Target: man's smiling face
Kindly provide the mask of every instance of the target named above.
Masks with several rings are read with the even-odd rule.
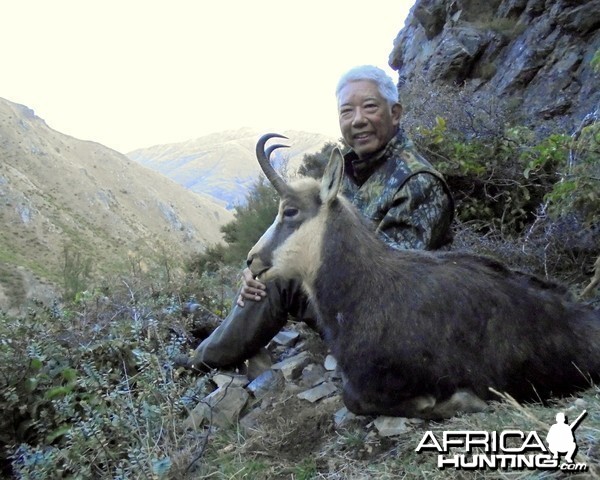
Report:
[[[383,98],[376,84],[369,80],[351,81],[340,90],[338,97],[338,109],[340,129],[344,139],[355,152],[360,159],[366,159],[378,152],[392,139],[398,128],[402,110],[399,103],[391,105]]]

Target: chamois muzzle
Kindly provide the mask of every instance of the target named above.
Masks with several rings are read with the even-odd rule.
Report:
[[[265,143],[272,138],[279,138],[288,139],[285,136],[274,133],[267,133],[258,140],[256,147],[256,153],[257,159],[262,170],[269,181],[281,197],[289,189],[286,183],[274,169],[270,162],[270,156],[273,151],[279,148],[288,148],[288,145],[278,144],[272,145],[265,150]]]

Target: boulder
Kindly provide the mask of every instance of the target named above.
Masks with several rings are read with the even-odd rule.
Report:
[[[270,394],[276,393],[283,389],[285,382],[283,374],[280,370],[273,370],[271,369],[264,372],[260,375],[247,386],[247,390],[253,394],[255,398],[260,399]]]
[[[304,351],[275,364],[271,367],[275,370],[280,370],[287,381],[293,381],[300,377],[301,374],[304,367],[310,363],[311,359],[309,352]]]
[[[407,419],[402,417],[380,416],[374,420],[373,424],[377,430],[380,436],[385,437],[393,436],[402,434],[410,431],[410,427],[407,423]]]
[[[453,115],[444,111],[444,103],[436,103],[436,95],[442,95],[444,101],[485,106],[500,104],[512,117],[541,133],[555,130],[573,132],[584,117],[600,105],[600,83],[591,63],[600,43],[600,0],[582,2],[562,0],[550,2],[542,0],[417,0],[395,40],[388,64],[399,74],[399,92],[405,113],[403,120],[405,126],[433,124],[436,116]],[[430,105],[429,110],[420,108],[423,103]]]
[[[237,386],[224,386],[214,391],[198,403],[184,422],[185,429],[197,429],[205,422],[222,427],[228,426],[236,423],[242,410],[248,401],[249,395],[244,388]]]
[[[298,394],[297,397],[308,401],[314,403],[321,399],[331,395],[337,391],[337,387],[332,383],[328,382],[323,383],[305,391]]]
[[[295,331],[289,330],[281,330],[273,339],[274,342],[282,346],[287,346],[285,347],[291,346],[297,341],[299,337],[299,333]]]

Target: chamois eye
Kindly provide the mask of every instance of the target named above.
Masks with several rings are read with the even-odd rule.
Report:
[[[297,215],[299,210],[296,208],[285,208],[283,212],[284,217],[290,218],[295,216],[296,215]]]

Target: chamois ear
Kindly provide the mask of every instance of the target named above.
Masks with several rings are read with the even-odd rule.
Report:
[[[336,147],[332,152],[330,159],[327,165],[321,182],[320,197],[323,203],[327,203],[335,198],[341,186],[343,178],[344,166],[343,157],[340,150]]]

